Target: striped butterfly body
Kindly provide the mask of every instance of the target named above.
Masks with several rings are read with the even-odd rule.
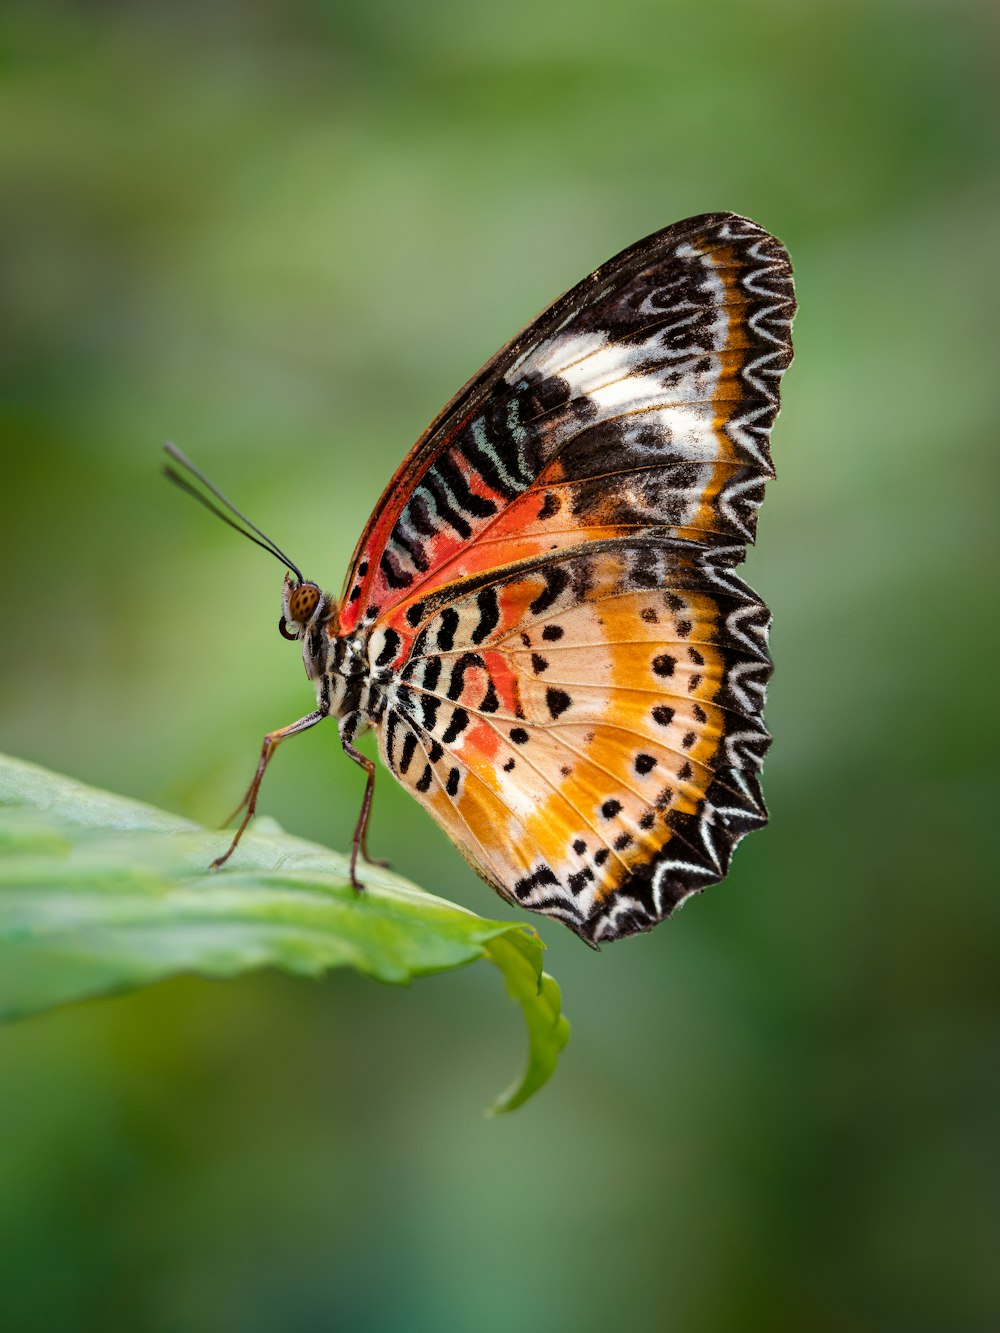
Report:
[[[790,263],[781,244],[755,224],[733,214],[711,214],[678,223],[628,248],[560,299],[494,357],[428,428],[393,477],[360,538],[340,600],[300,577],[286,577],[281,631],[302,642],[305,667],[318,695],[315,712],[266,739],[241,830],[250,816],[268,756],[281,738],[333,715],[345,750],[369,772],[354,854],[363,847],[374,769],[353,743],[373,727],[384,764],[442,826],[478,874],[506,900],[559,919],[592,945],[651,928],[693,892],[724,877],[737,841],[767,820],[758,777],[769,739],[761,715],[770,669],[767,608],[734,572],[755,534],[756,512],[772,469],[769,448],[781,377],[791,360],[790,328],[794,305]]]

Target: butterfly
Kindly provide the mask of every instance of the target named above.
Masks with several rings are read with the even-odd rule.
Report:
[[[783,374],[790,363],[794,300],[790,261],[779,241],[745,217],[720,212],[684,220],[630,246],[561,297],[503,348],[446,406],[401,462],[359,538],[339,599],[312,582],[174,447],[167,451],[251,530],[240,529],[286,564],[279,631],[299,643],[318,706],[306,716],[266,737],[228,858],[253,815],[265,767],[279,742],[333,716],[344,751],[367,773],[352,851],[351,880],[358,888],[376,766],[354,743],[373,728],[382,762],[446,832],[469,864],[506,901],[560,920],[592,946],[649,929],[692,894],[724,877],[739,839],[768,820],[758,776],[770,739],[761,715],[770,672],[768,608],[734,572],[752,541],[766,480],[774,475],[768,446]],[[170,476],[236,528],[237,524],[172,468]]]

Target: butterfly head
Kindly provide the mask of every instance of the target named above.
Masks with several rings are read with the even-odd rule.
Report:
[[[329,599],[315,583],[286,574],[282,593],[282,614],[278,624],[279,631],[284,638],[291,640],[301,639],[315,618],[326,620],[333,609]]]

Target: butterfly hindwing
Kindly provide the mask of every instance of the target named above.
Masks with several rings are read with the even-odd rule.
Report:
[[[766,648],[767,611],[739,579],[694,560],[685,545],[616,539],[584,552],[547,558],[474,588],[443,588],[420,629],[408,644],[380,637],[402,653],[388,694],[390,717],[380,730],[383,761],[435,817],[482,876],[511,901],[561,918],[591,942],[650,927],[691,891],[723,876],[737,838],[765,818],[756,777],[768,739],[759,714],[770,666]]]

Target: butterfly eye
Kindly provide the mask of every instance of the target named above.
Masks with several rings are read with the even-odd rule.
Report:
[[[288,601],[288,609],[291,619],[303,624],[307,623],[318,605],[321,595],[318,586],[312,583],[303,582],[291,592]]]
[[[286,621],[284,615],[279,619],[278,626],[279,632],[285,639],[294,641],[298,639],[298,635],[293,633],[288,630]]]

